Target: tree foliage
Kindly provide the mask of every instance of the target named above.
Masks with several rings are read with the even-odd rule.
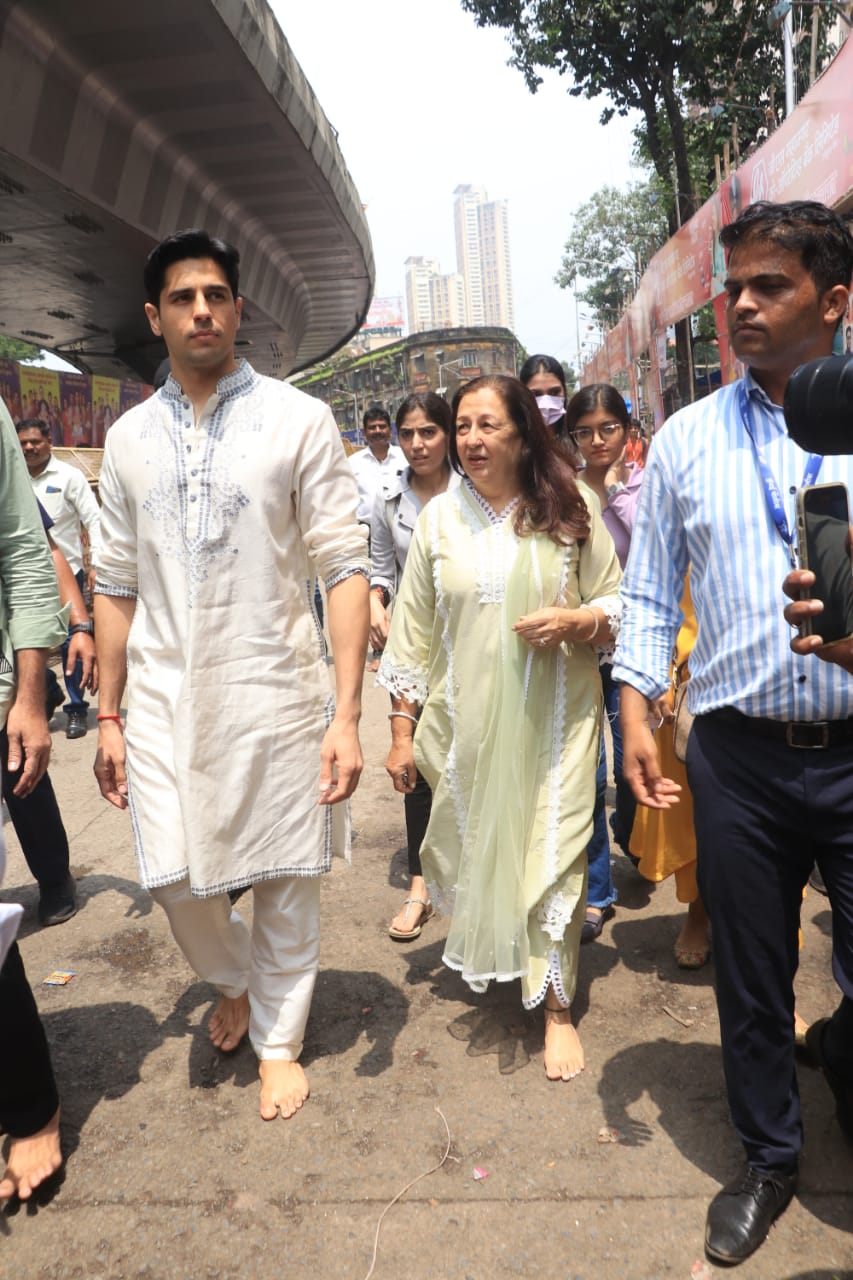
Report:
[[[666,212],[655,181],[632,185],[624,191],[605,185],[573,214],[571,230],[565,245],[560,269],[554,281],[562,287],[571,287],[577,299],[593,310],[595,320],[603,327],[610,328],[635,288],[637,278],[654,252],[667,237]]]
[[[0,357],[17,361],[35,360],[40,354],[40,348],[22,340],[0,334]]]
[[[696,193],[702,200],[709,194],[714,178],[714,153],[720,153],[736,119],[743,148],[765,135],[769,121],[779,117],[784,100],[782,40],[780,32],[771,30],[768,21],[773,0],[548,0],[460,0],[480,25],[506,29],[512,50],[511,64],[521,70],[532,93],[541,82],[540,72],[548,67],[571,79],[568,91],[572,96],[606,97],[601,122],[637,109],[643,116],[637,139],[641,155],[648,158],[662,186],[677,193],[682,222],[694,211]]]

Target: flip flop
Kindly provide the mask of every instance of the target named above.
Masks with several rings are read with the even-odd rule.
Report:
[[[401,941],[412,940],[420,936],[423,925],[434,916],[435,912],[430,899],[408,898],[404,902],[404,916],[408,918],[410,906],[414,905],[421,906],[423,910],[419,920],[412,929],[408,930],[395,929],[393,925],[389,927],[388,934],[393,939]]]

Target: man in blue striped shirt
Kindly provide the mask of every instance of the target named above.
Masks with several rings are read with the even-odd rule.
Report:
[[[799,364],[830,352],[853,274],[853,239],[840,217],[816,202],[750,205],[719,237],[729,254],[726,288],[729,335],[736,353],[749,369],[744,379],[673,415],[651,449],[623,587],[625,611],[613,674],[623,685],[624,772],[640,802],[657,809],[677,802],[678,786],[661,775],[649,722],[650,708],[666,689],[688,563],[699,636],[690,660],[689,709],[697,716],[688,746],[687,770],[694,801],[700,891],[712,923],[723,1058],[732,1119],[748,1155],[746,1171],[716,1196],[708,1212],[705,1249],[714,1260],[739,1263],[758,1247],[795,1192],[802,1131],[794,1058],[793,981],[798,959],[797,933],[802,891],[815,860],[823,873],[834,912],[834,974],[843,992],[842,1004],[823,1035],[823,1055],[836,1075],[853,1085],[853,686],[845,671],[791,652],[780,583],[795,563],[794,539],[796,490],[805,483],[853,482],[853,459],[809,456],[787,437],[782,406],[788,377]]]

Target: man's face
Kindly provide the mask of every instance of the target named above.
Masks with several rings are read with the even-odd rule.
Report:
[[[391,425],[382,418],[369,418],[364,427],[364,433],[367,444],[374,453],[385,453],[390,443],[391,437]]]
[[[734,351],[741,360],[757,371],[787,371],[831,349],[832,337],[839,316],[837,288],[820,294],[811,275],[804,268],[799,254],[770,242],[754,239],[734,248],[730,256],[726,281],[726,308],[729,333]]]
[[[242,299],[234,299],[223,269],[213,259],[186,259],[172,264],[167,270],[158,306],[147,303],[145,309],[153,332],[164,339],[174,368],[178,372],[183,370],[217,374],[234,366],[234,339],[240,323]]]
[[[36,428],[27,428],[18,433],[20,443],[29,472],[34,475],[40,473],[46,465],[51,455],[51,446],[49,438],[42,435],[41,431]]]

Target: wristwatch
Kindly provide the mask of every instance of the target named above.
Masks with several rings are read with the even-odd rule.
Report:
[[[626,488],[625,484],[621,482],[617,482],[617,483],[607,486],[605,491],[608,499],[609,499],[619,493],[623,492]]]
[[[94,635],[94,627],[92,622],[90,621],[83,623],[78,623],[72,624],[69,628],[69,634],[84,633],[91,635]]]

